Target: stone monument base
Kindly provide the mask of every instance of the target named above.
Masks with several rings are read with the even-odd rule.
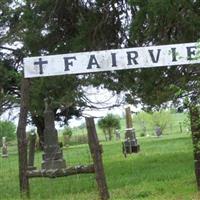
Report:
[[[48,170],[53,169],[61,169],[66,168],[66,164],[65,160],[61,159],[55,160],[54,159],[50,160],[42,161],[42,169]]]
[[[37,168],[33,166],[28,166],[28,170],[36,170]]]
[[[8,154],[2,154],[2,158],[7,158],[8,156]]]
[[[137,140],[127,140],[123,142],[122,143],[122,150],[124,154],[128,154],[137,153],[140,151],[140,146],[141,145],[137,144]]]
[[[63,154],[61,150],[60,151],[58,146],[57,148],[54,149],[54,151],[58,151],[55,153],[53,153],[53,149],[50,148],[49,147],[47,152],[43,154],[42,168],[43,169],[47,170],[52,169],[61,169],[66,168],[66,162],[63,158]]]
[[[2,158],[7,158],[8,157],[8,153],[7,148],[8,147],[4,146],[2,148]]]

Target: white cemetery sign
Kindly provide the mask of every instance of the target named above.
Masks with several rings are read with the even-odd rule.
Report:
[[[48,76],[60,75],[69,74],[76,74],[107,71],[140,68],[158,67],[161,66],[167,66],[186,65],[191,64],[200,63],[200,59],[198,47],[198,43],[185,43],[183,44],[179,44],[158,46],[144,47],[132,48],[118,49],[98,51],[65,54],[33,57],[24,58],[24,70],[25,78],[41,77]]]

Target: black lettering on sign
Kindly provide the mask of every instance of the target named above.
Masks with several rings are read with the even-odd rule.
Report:
[[[155,50],[148,50],[152,61],[154,63],[158,63],[160,55],[161,49],[157,49],[157,52],[156,59],[153,52]]]
[[[172,62],[176,62],[177,60],[177,56],[176,58],[177,55],[176,48],[171,48],[172,56]]]
[[[34,61],[34,65],[39,65],[39,74],[43,74],[44,73],[43,70],[43,64],[48,64],[48,61],[42,61],[42,58],[39,58],[39,61],[35,62]]]
[[[196,58],[191,56],[193,55],[194,57],[196,54],[196,48],[198,47],[194,46],[190,46],[192,47],[186,47],[187,49],[187,59],[189,60],[193,60]]]
[[[112,59],[112,67],[117,67],[116,60],[116,53],[111,53]]]
[[[127,52],[128,65],[131,65],[134,63],[136,66],[138,63],[136,59],[138,58],[138,52],[136,51],[131,51]],[[133,63],[132,62],[133,60]]]
[[[100,68],[100,67],[95,56],[96,55],[90,55],[90,57],[87,69],[92,69],[92,66],[95,65],[96,65],[96,68]]]
[[[65,57],[63,58],[65,63],[65,70],[63,71],[69,71],[69,69],[70,71],[69,66],[73,66],[73,64],[72,60],[76,60],[76,57],[74,56],[72,57]]]

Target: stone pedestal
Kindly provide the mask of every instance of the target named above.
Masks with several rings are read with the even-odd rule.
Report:
[[[128,139],[129,138],[131,140],[136,140],[135,131],[135,129],[131,128],[126,128],[125,131],[125,138]]]
[[[132,127],[132,120],[130,107],[127,107],[126,110],[126,123],[125,136],[125,140],[122,144],[122,150],[125,156],[127,155],[125,154],[137,153],[140,149],[140,147],[138,143],[137,144],[136,134],[135,136],[135,131]]]
[[[58,139],[57,130],[55,129],[54,118],[54,114],[50,107],[46,101],[46,106],[44,114],[45,121],[44,140],[44,151],[42,165],[42,169],[48,170],[51,169],[61,169],[66,168],[66,163],[64,159],[63,160],[63,155],[61,150],[58,144]]]

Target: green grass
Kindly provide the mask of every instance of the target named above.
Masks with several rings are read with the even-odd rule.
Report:
[[[137,154],[129,155],[125,159],[121,151],[121,142],[111,142],[103,143],[103,147],[104,151],[103,156],[106,176],[111,197],[112,200],[133,200],[131,199],[142,200],[198,200],[200,197],[197,191],[194,173],[192,146],[190,135],[184,134],[177,134],[173,135],[167,135],[160,138],[139,138],[139,142],[141,146],[141,151]],[[88,175],[80,175],[54,179],[36,178],[30,180],[30,189],[31,199],[36,200],[43,199],[56,200],[54,199],[63,200],[93,200],[98,199],[98,192],[93,174]],[[0,158],[0,199],[19,199],[18,172],[18,161],[17,155],[10,155],[8,159],[4,159]],[[64,150],[64,156],[68,165],[85,164],[92,162],[91,161],[87,144],[86,145],[73,146]],[[36,152],[36,165],[40,168],[41,158],[41,152]]]

